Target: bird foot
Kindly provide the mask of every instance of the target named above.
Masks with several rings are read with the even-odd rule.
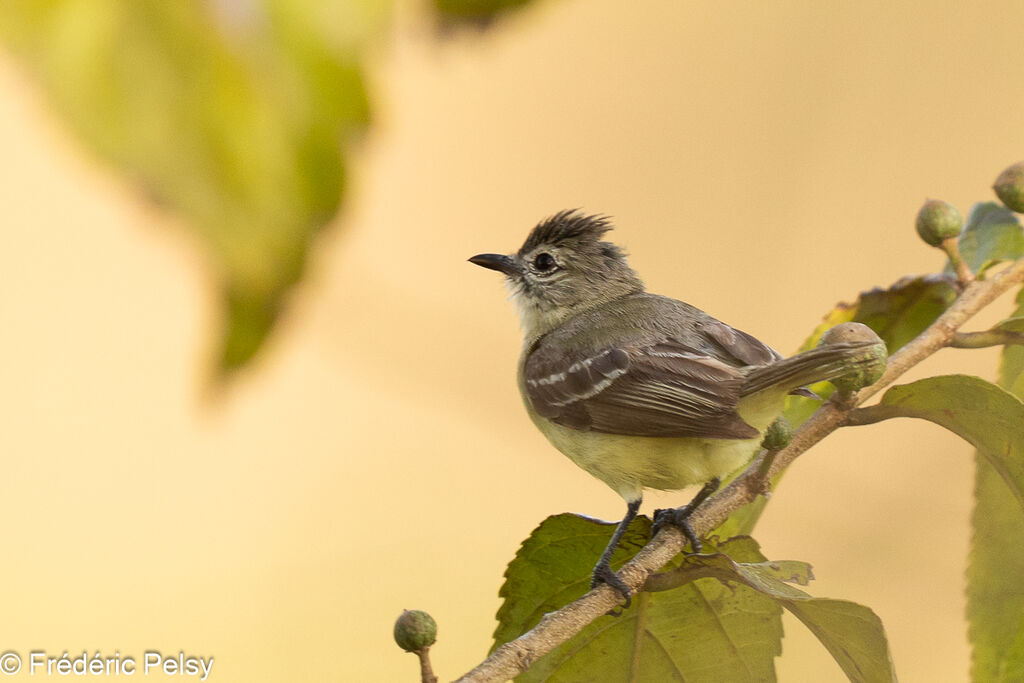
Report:
[[[609,564],[604,562],[599,562],[595,567],[592,575],[591,590],[604,583],[624,596],[625,602],[621,609],[627,609],[631,603],[631,590],[616,574],[611,568]],[[608,613],[615,617],[622,612],[613,612]]]

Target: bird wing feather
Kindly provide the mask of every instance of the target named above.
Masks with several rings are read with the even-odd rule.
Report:
[[[754,438],[759,433],[735,412],[744,376],[741,369],[669,339],[655,343],[607,348],[593,353],[549,354],[539,347],[529,354],[524,365],[524,380],[527,397],[538,414],[568,428],[632,436],[730,438]]]

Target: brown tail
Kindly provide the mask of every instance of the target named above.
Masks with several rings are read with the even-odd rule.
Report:
[[[817,381],[832,380],[850,373],[858,367],[877,361],[879,353],[878,341],[865,341],[837,343],[822,346],[803,352],[789,358],[754,369],[747,377],[741,389],[741,396],[747,396],[772,387],[778,387],[789,391]]]

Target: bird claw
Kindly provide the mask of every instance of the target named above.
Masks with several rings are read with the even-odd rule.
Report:
[[[655,536],[665,525],[675,526],[682,532],[691,545],[694,554],[700,554],[703,545],[690,524],[689,519],[693,513],[720,485],[720,479],[716,477],[706,483],[689,504],[677,508],[661,509],[655,510],[653,524],[651,530],[651,537]]]
[[[694,555],[700,553],[702,549],[702,543],[693,530],[689,522],[693,510],[690,504],[677,508],[661,509],[655,510],[653,524],[651,530],[652,538],[666,525],[674,526],[682,532],[692,547]]]

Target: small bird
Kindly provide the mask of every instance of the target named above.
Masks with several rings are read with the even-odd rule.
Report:
[[[580,467],[608,485],[626,501],[628,509],[593,571],[591,588],[605,582],[630,601],[630,589],[610,568],[610,558],[640,506],[644,489],[676,490],[701,483],[705,486],[687,506],[655,512],[656,528],[668,523],[680,527],[697,553],[701,546],[687,520],[694,510],[719,486],[720,480],[753,459],[768,426],[780,416],[789,393],[812,394],[804,387],[811,382],[836,379],[848,373],[850,366],[865,361],[874,342],[845,342],[813,349],[786,359],[754,337],[721,322],[686,302],[648,293],[618,246],[601,239],[613,227],[608,217],[564,210],[536,225],[518,252],[508,255],[484,253],[468,259],[471,263],[503,273],[521,317],[524,344],[518,368],[518,384],[528,415],[550,442]]]

